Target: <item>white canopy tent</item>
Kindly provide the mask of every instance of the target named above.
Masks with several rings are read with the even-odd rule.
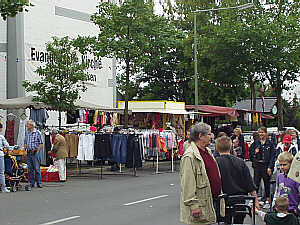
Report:
[[[0,100],[0,109],[24,109],[32,107],[36,109],[42,108],[51,109],[51,107],[41,102],[37,102],[33,101],[33,96],[26,96],[24,97],[14,98],[12,99]],[[99,110],[109,112],[114,112],[123,113],[124,110],[119,109],[115,108],[111,108],[106,106],[102,106],[83,101],[83,100],[78,99],[75,103],[76,108],[81,108]]]
[[[133,113],[160,113],[165,114],[182,115],[186,115],[190,113],[185,110],[185,103],[183,102],[177,102],[161,100],[156,100],[158,101],[129,101],[128,103],[128,107],[130,111],[131,109]],[[123,101],[119,101],[118,104],[118,108],[123,109],[125,108],[125,102]]]
[[[45,104],[40,102],[34,102],[32,99],[34,98],[31,96],[28,96],[24,97],[14,98],[12,99],[0,100],[0,109],[24,109],[28,108],[33,107],[37,109],[42,108],[47,108],[49,107]]]

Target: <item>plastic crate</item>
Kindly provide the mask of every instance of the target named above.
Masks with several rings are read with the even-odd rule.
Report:
[[[60,181],[59,177],[59,173],[58,171],[54,172],[41,171],[41,174],[42,182],[58,182]],[[68,180],[68,171],[66,171],[66,180]],[[25,175],[27,179],[29,179],[28,174],[28,172],[26,172]]]

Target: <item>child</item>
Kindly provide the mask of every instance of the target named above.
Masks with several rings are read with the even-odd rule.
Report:
[[[287,197],[289,202],[289,206],[288,211],[296,215],[300,215],[299,206],[300,208],[300,198],[299,194],[300,184],[293,180],[288,177],[287,176],[290,169],[293,158],[293,155],[289,152],[283,152],[279,154],[278,159],[280,167],[281,172],[278,176],[276,180],[276,189],[274,197],[274,200],[280,196],[281,197]]]
[[[296,216],[290,213],[288,213],[289,205],[289,203],[288,198],[284,197],[278,197],[275,201],[275,208],[276,212],[274,213],[266,213],[262,211],[260,211],[256,209],[256,214],[258,214],[263,220],[268,225],[299,225],[298,220]]]
[[[230,138],[225,136],[223,136],[216,139],[216,150],[220,156],[216,158],[220,172],[222,184],[222,189],[224,194],[231,196],[238,195],[248,195],[249,192],[251,195],[256,197],[255,205],[259,208],[259,204],[257,198],[256,187],[250,174],[249,168],[243,160],[232,155],[230,152],[232,148],[232,142]],[[233,224],[243,224],[245,215],[240,213],[236,213],[233,217]],[[226,209],[228,213],[225,219],[230,225],[231,220],[232,221],[230,209]],[[245,204],[245,201],[236,200],[233,202],[228,202],[230,206],[231,203],[237,204]],[[230,180],[230,182],[227,181]]]

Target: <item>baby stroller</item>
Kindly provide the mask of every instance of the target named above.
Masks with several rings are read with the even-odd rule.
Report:
[[[5,166],[5,177],[6,187],[8,187],[9,188],[11,192],[15,192],[23,187],[21,184],[21,182],[25,182],[24,189],[27,191],[31,190],[30,189],[30,184],[29,186],[28,181],[25,176],[24,170],[18,162],[15,157],[8,154],[4,156]]]

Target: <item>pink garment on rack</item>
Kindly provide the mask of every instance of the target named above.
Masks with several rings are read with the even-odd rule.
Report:
[[[156,120],[155,121],[156,125],[156,129],[160,128],[159,127],[159,120],[160,116],[159,118],[159,113],[156,113]]]
[[[184,148],[183,147],[184,143],[182,139],[179,143],[179,154],[182,156],[184,153]]]
[[[83,123],[84,121],[84,117],[85,111],[82,109],[81,108],[79,112],[80,116],[80,121],[78,122]]]
[[[84,123],[88,123],[88,120],[89,110],[85,110],[85,112]]]
[[[93,126],[91,126],[90,129],[91,132],[96,132],[97,131],[97,127]]]
[[[150,132],[149,137],[149,148],[152,148],[152,134]]]

